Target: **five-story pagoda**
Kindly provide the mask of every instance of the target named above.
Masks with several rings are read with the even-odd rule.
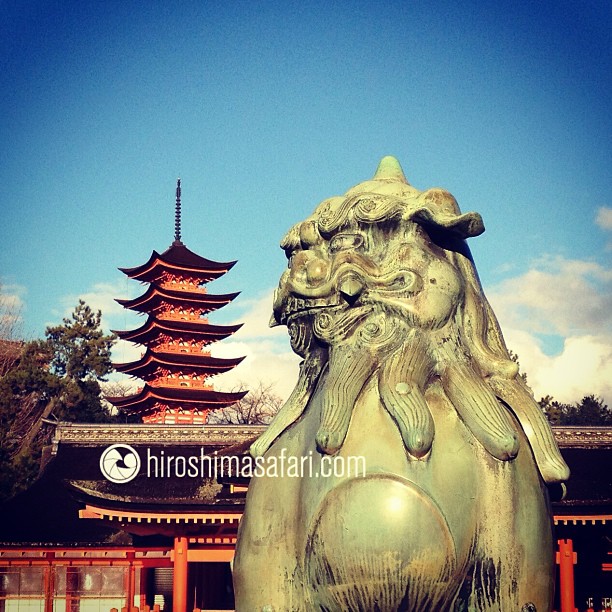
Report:
[[[236,262],[220,263],[206,259],[189,250],[181,241],[181,184],[178,178],[176,193],[175,240],[161,255],[154,250],[146,264],[131,268],[120,268],[128,277],[149,285],[144,294],[132,300],[116,300],[124,307],[147,315],[147,321],[137,329],[114,332],[122,339],[141,344],[146,348],[140,359],[134,362],[113,364],[116,370],[142,379],[146,384],[131,396],[107,398],[118,408],[128,414],[139,415],[144,423],[177,424],[205,424],[209,411],[231,405],[243,397],[247,392],[231,393],[216,391],[209,380],[210,376],[231,370],[244,358],[226,359],[212,357],[209,348],[210,344],[228,337],[239,329],[242,325],[213,325],[208,322],[208,314],[231,302],[239,293],[216,295],[207,292],[206,283],[218,278],[231,269]]]

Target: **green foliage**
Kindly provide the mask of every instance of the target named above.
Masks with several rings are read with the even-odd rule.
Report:
[[[612,426],[612,412],[604,402],[602,398],[598,398],[594,394],[590,394],[583,397],[581,401],[574,404],[564,404],[557,401],[550,395],[540,398],[539,404],[542,410],[551,424],[561,426],[565,425],[586,426]],[[511,360],[520,366],[518,355],[511,350],[509,352]],[[528,387],[527,376],[524,372],[519,375]]]
[[[546,396],[539,401],[540,406],[551,424],[553,425],[596,426],[612,426],[612,412],[601,398],[592,394],[583,397],[581,401],[574,404],[564,404],[556,401],[550,396]]]
[[[2,475],[0,482],[0,496],[5,497],[16,493],[29,485],[36,476],[38,460],[41,454],[43,442],[41,434],[42,419],[47,407],[52,405],[53,399],[61,393],[61,381],[49,372],[47,367],[50,357],[49,345],[42,341],[33,341],[25,344],[17,364],[0,379],[0,471]]]
[[[27,487],[36,476],[43,448],[49,441],[53,431],[47,424],[48,419],[78,422],[112,422],[116,420],[102,402],[99,382],[112,371],[110,351],[115,340],[115,335],[105,335],[100,327],[102,313],[93,311],[80,299],[70,319],[65,318],[62,325],[47,327],[45,339],[25,343],[18,359],[5,375],[0,378],[0,497],[10,496]]]
[[[519,368],[519,376],[528,387],[527,377],[527,374],[523,372],[520,372],[520,364],[518,355],[511,350],[509,350],[509,354],[511,359],[514,363],[516,363]]]
[[[110,352],[117,336],[112,335],[104,335],[101,329],[101,311],[94,313],[84,300],[80,300],[70,318],[64,318],[62,325],[47,328],[46,333],[47,341],[52,351],[52,358],[50,362],[51,370],[60,377],[65,377],[74,381],[101,380],[112,371],[111,356]]]

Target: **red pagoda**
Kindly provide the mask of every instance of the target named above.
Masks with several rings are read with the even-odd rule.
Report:
[[[212,357],[208,348],[211,343],[224,339],[238,330],[242,325],[210,325],[207,314],[231,302],[239,293],[216,295],[207,293],[206,283],[218,278],[231,269],[236,262],[220,263],[206,259],[189,250],[181,241],[181,183],[179,178],[176,190],[175,239],[170,247],[161,254],[154,250],[146,264],[131,268],[120,268],[128,277],[150,285],[144,294],[132,300],[115,300],[124,307],[147,315],[147,321],[137,329],[114,332],[122,339],[143,345],[147,348],[138,361],[114,364],[115,369],[143,380],[146,384],[131,396],[108,398],[116,407],[128,414],[139,415],[144,423],[171,424],[205,424],[209,411],[231,405],[243,397],[247,392],[230,393],[216,391],[208,379],[213,375],[231,370],[244,358],[226,359]]]

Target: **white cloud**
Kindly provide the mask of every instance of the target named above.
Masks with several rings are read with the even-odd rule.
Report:
[[[4,303],[10,304],[12,307],[21,308],[25,305],[23,299],[27,291],[25,287],[21,285],[13,283],[5,283],[0,277],[0,295]]]
[[[143,346],[123,340],[118,340],[112,350],[113,361],[117,363],[126,363],[138,360],[141,357],[145,350]]]
[[[508,325],[538,333],[569,334],[598,333],[604,328],[610,328],[612,321],[612,272],[593,262],[570,260],[558,257],[545,257],[534,263],[534,267],[523,275],[505,280],[486,292],[498,317]]]
[[[501,324],[508,346],[519,355],[522,371],[527,373],[529,383],[537,397],[549,394],[559,401],[575,402],[591,392],[601,396],[612,405],[612,272],[595,262],[547,256],[535,262],[527,272],[507,279],[487,290],[487,295]],[[296,382],[300,358],[291,351],[286,326],[269,328],[272,300],[272,290],[250,300],[241,299],[241,313],[233,323],[243,323],[243,327],[234,335],[212,346],[213,355],[221,357],[245,357],[244,361],[234,369],[213,379],[216,389],[229,390],[243,383],[248,388],[256,388],[260,382],[273,385],[276,393],[283,398],[288,397]],[[142,293],[142,287],[134,283],[119,282],[115,283],[99,283],[83,294],[65,297],[66,316],[72,311],[79,298],[83,299],[94,309],[102,309],[104,329],[133,329],[143,322],[142,318],[123,308],[114,301],[118,297],[131,298]],[[116,362],[129,362],[139,358],[143,348],[127,342],[119,342],[112,353]],[[562,342],[562,350],[553,356],[547,353],[541,334],[552,334]],[[8,292],[8,285],[2,289],[18,305],[22,304],[23,287]],[[600,209],[598,221],[601,226],[609,222],[611,209]]]
[[[612,207],[600,207],[597,212],[596,223],[601,229],[605,230],[612,231]]]
[[[219,357],[246,357],[243,362],[230,372],[225,373],[213,380],[217,389],[229,390],[242,383],[248,388],[256,388],[260,382],[273,385],[273,392],[286,400],[296,383],[300,358],[291,351],[286,326],[270,328],[269,323],[272,307],[272,292],[269,291],[262,296],[246,303],[247,308],[235,323],[243,323],[243,327],[230,338],[213,345],[212,354]]]
[[[602,396],[609,405],[612,401],[612,273],[595,262],[546,257],[534,263],[534,267],[520,276],[505,280],[487,291],[487,295],[500,322],[507,344],[519,357],[522,371],[527,373],[529,383],[537,398],[548,394],[560,401],[572,403],[591,393]],[[548,355],[543,349],[544,341],[538,334],[552,334],[562,340],[562,349],[557,355]]]
[[[596,219],[596,223],[602,230],[607,231],[612,231],[612,207],[600,207],[597,212]],[[609,240],[606,246],[606,251],[612,251],[612,240]]]
[[[504,328],[504,334],[507,344],[519,357],[522,372],[527,373],[529,385],[534,392],[536,399],[549,395],[562,402],[573,403],[592,393],[605,399],[608,405],[612,405],[612,336],[576,336],[565,338],[560,354],[552,356],[546,355],[538,338],[530,333],[512,328]]]
[[[141,316],[124,308],[114,300],[118,299],[130,299],[144,292],[143,287],[132,283],[126,284],[125,280],[112,283],[95,283],[88,291],[78,294],[74,294],[63,297],[61,301],[63,308],[62,317],[69,317],[80,299],[84,300],[94,311],[100,310],[102,314],[102,327],[107,331],[111,329],[132,329],[142,324],[144,320]]]

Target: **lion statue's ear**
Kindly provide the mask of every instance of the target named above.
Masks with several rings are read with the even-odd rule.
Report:
[[[466,342],[477,366],[487,384],[518,421],[529,442],[540,473],[544,481],[551,484],[566,481],[569,477],[569,469],[560,453],[549,423],[520,374],[518,366],[511,358],[505,343],[499,323],[483,291],[473,261],[458,254],[456,260],[467,282],[463,310],[458,315],[461,319],[461,326],[465,333]]]

